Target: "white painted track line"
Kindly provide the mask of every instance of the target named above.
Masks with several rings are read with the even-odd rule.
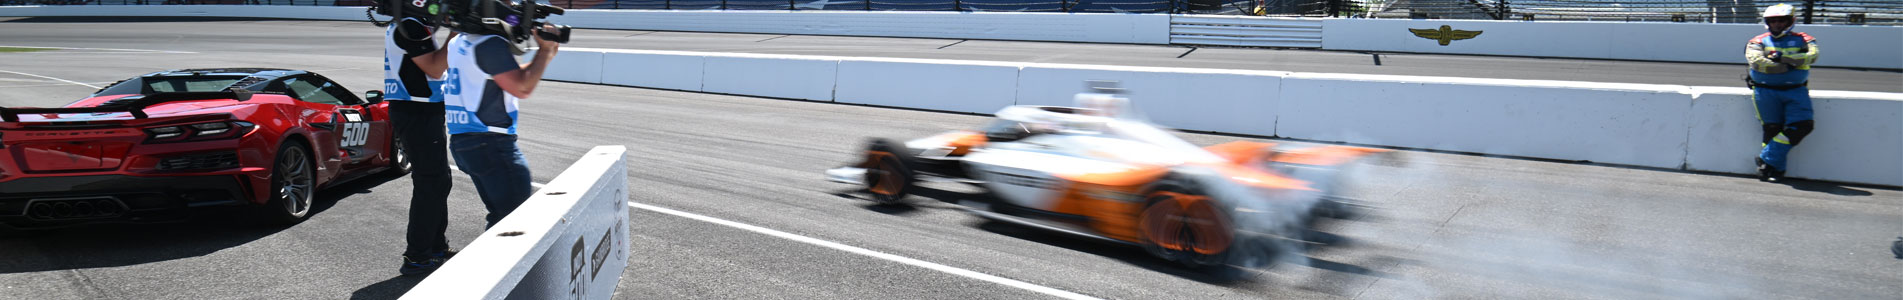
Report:
[[[818,239],[766,228],[722,219],[639,203],[629,202],[631,207],[737,228],[776,237],[900,263],[920,267],[951,274],[985,281],[1067,299],[1101,299],[1090,296],[969,270],[871,250]]]
[[[776,237],[899,263],[925,268],[954,275],[985,281],[1066,299],[1084,299],[1101,300],[1095,297],[974,271],[896,255],[881,252],[776,230],[682,211],[639,203],[629,202],[629,207],[662,213],[745,230]],[[450,169],[460,171],[456,174],[465,176],[458,167],[451,165]],[[532,186],[539,188],[544,187],[542,183],[531,182]]]
[[[123,53],[127,52],[144,53],[156,53],[179,54],[195,54],[199,52],[181,51],[159,50],[137,49],[107,48],[92,48],[70,47],[55,47],[33,46],[16,46],[0,45],[0,47],[19,48],[55,49],[62,50],[96,50],[113,51],[111,52],[83,52],[86,53],[98,54],[105,53]]]
[[[0,73],[8,73],[21,75],[41,78],[53,80],[72,84],[84,86],[96,89],[101,87],[95,85],[53,77],[39,75],[27,73],[19,72],[12,71],[0,70]]]

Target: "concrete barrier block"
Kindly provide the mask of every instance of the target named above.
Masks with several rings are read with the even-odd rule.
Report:
[[[775,55],[736,55],[707,56],[703,78],[703,92],[822,101],[832,101],[839,59]]]
[[[628,173],[625,146],[596,146],[557,176],[523,204],[471,242],[453,259],[408,290],[400,299],[607,299],[613,294],[631,256]]]
[[[1019,67],[1012,64],[932,61],[926,60],[844,60],[839,63],[837,102],[973,113],[991,113],[1013,104],[1015,100]]]
[[[1079,14],[1057,13],[981,12],[815,11],[664,11],[642,10],[570,10],[567,14],[550,18],[553,22],[584,28],[646,30],[861,36],[1053,41],[1115,43],[1168,44],[1169,16],[1162,14]]]
[[[1825,91],[1812,91],[1817,128],[1791,154],[1788,175],[1794,177],[1847,182],[1903,186],[1903,140],[1903,95],[1892,94]],[[1760,152],[1761,131],[1750,92],[1743,88],[1700,87],[1691,114],[1692,125],[1686,158],[1688,170],[1748,174],[1756,174],[1752,158]]]
[[[1155,123],[1179,129],[1270,136],[1277,135],[1277,116],[1280,111],[1278,93],[1285,72],[1226,70],[1040,64],[1025,66],[1019,75],[1017,105],[1034,105],[1074,106],[1073,95],[1085,90],[1087,80],[1112,80],[1121,82],[1136,110]]]
[[[602,83],[616,85],[688,91],[701,91],[705,57],[701,55],[626,51],[615,51],[611,50],[604,53]]]
[[[1759,24],[1666,23],[1658,22],[1605,22],[1462,20],[1338,19],[1323,20],[1323,49],[1335,50],[1528,56],[1698,62],[1743,64],[1744,59],[1740,49],[1754,36],[1765,32]],[[1819,25],[1800,25],[1797,30],[1816,36],[1824,52],[1817,62],[1818,66],[1898,69],[1903,67],[1903,56],[1896,55],[1895,49],[1903,48],[1903,26]],[[1438,30],[1443,26],[1472,34],[1465,39],[1448,39],[1444,45],[1440,39],[1423,37],[1412,30]],[[1634,40],[1653,41],[1649,43],[1626,43]],[[1425,35],[1438,38],[1439,32]]]
[[[1277,133],[1284,137],[1315,140],[1608,163],[1677,169],[1683,164],[1688,125],[1685,117],[1691,106],[1691,97],[1676,86],[1470,79],[1426,77],[1296,73],[1286,78],[1281,87],[1283,106]]]
[[[543,76],[544,79],[595,84],[602,84],[603,71],[603,52],[599,51],[578,50],[559,50],[549,64]],[[529,52],[530,58],[535,53]]]

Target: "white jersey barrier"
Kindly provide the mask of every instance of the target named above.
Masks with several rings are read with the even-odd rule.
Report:
[[[551,17],[552,22],[586,28],[675,31],[901,37],[1082,42],[1108,43],[1169,44],[1170,16],[1162,14],[1089,14],[989,12],[845,11],[787,11],[777,10],[741,11],[596,10],[571,10],[565,15]]]
[[[1302,139],[1582,161],[1589,161],[1674,169],[1682,166],[1687,136],[1685,117],[1692,98],[1679,86],[1431,77],[1299,73],[1286,78],[1281,91],[1286,112],[1277,128],[1278,136]]]
[[[1635,22],[1603,22],[1452,20],[1330,19],[1322,21],[1322,49],[1333,50],[1494,55],[1724,63],[1740,64],[1739,73],[1743,73],[1744,50],[1747,40],[1766,31],[1758,24],[1710,24]],[[1903,26],[1818,25],[1799,24],[1795,29],[1817,37],[1821,54],[1817,66],[1903,69],[1903,55],[1897,55],[1903,47]],[[1442,35],[1450,35],[1448,40],[1437,39]],[[1417,33],[1416,30],[1428,30],[1434,33]],[[1439,32],[1446,25],[1447,33]]]
[[[1018,84],[1019,66],[1007,63],[985,62],[960,63],[937,60],[868,58],[868,59],[840,59],[835,102],[973,113],[989,113],[1013,103]]]
[[[1838,181],[1903,185],[1903,95],[1887,93],[1831,91],[1812,91],[1816,130],[1790,153],[1790,176]],[[1690,170],[1732,173],[1754,173],[1755,167],[1749,159],[1736,159],[1756,155],[1760,140],[1758,123],[1750,91],[1743,88],[1723,87],[1697,87],[1689,121],[1691,126],[1686,168]]]
[[[603,57],[603,74],[565,77],[552,68],[547,79],[589,82],[589,78],[603,78],[606,84],[986,114],[1011,104],[1071,105],[1071,95],[1083,90],[1084,80],[1118,80],[1131,92],[1134,107],[1156,123],[1181,129],[1350,143],[1753,175],[1751,163],[1760,135],[1748,92],[1740,88],[1580,82],[1116,66],[695,52],[565,48],[560,56]],[[1791,176],[1857,183],[1903,186],[1903,132],[1903,93],[1814,91],[1818,128],[1793,154]]]
[[[629,260],[629,237],[627,167],[623,157],[626,151],[625,146],[597,146],[538,191],[520,207],[470,244],[454,258],[405,294],[401,299],[609,299]]]
[[[1743,64],[1744,42],[1764,30],[1758,24],[1536,21],[1271,18],[1150,14],[865,11],[698,11],[581,9],[550,18],[554,22],[579,28],[783,34],[1154,44],[1227,45],[1320,48],[1330,50],[1524,56]],[[364,21],[363,7],[236,5],[79,5],[71,6],[0,6],[0,16],[116,16],[251,17]],[[1903,69],[1903,26],[1799,25],[1797,30],[1817,35],[1824,53],[1816,64],[1827,67]]]

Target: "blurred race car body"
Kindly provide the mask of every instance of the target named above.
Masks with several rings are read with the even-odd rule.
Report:
[[[871,142],[861,163],[827,171],[830,181],[864,184],[874,200],[894,204],[917,187],[919,180],[964,182],[983,187],[992,197],[986,201],[961,201],[971,212],[986,218],[1143,247],[1159,257],[1193,266],[1265,266],[1283,255],[1300,253],[1304,236],[1317,217],[1341,216],[1355,205],[1335,195],[1341,168],[1382,150],[1337,146],[1291,147],[1268,143],[1240,141],[1202,148],[1193,145],[1147,122],[1119,116],[1115,106],[1091,108],[1040,106],[1011,106],[997,113],[998,119],[982,131],[955,131],[898,144],[878,138]]]

